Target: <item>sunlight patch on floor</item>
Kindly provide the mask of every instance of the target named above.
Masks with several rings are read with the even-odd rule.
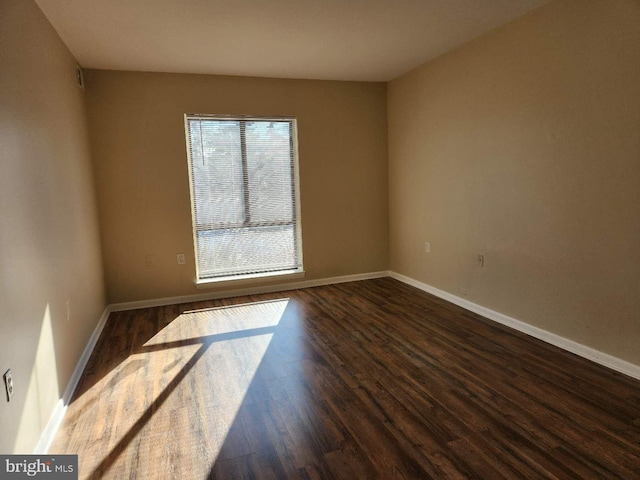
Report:
[[[172,471],[178,465],[186,471],[171,473],[176,478],[198,478],[194,470],[214,463],[237,416],[287,306],[288,299],[184,312],[160,331],[91,389],[98,398],[93,408],[101,410],[101,399],[105,398],[105,405],[114,390],[125,399],[107,416],[98,414],[96,420],[105,424],[97,426],[102,438],[85,439],[99,445],[100,452],[80,460],[82,472],[116,472],[123,468],[134,468],[143,477],[147,468],[157,471]],[[175,429],[181,430],[182,442],[174,441],[170,433]],[[136,442],[136,456],[128,455],[125,450]],[[191,432],[191,441],[185,441],[184,432]],[[197,454],[197,463],[187,460]]]
[[[289,299],[276,300],[190,311],[183,313],[144,344],[145,347],[161,344],[168,344],[179,341],[196,340],[200,337],[207,337],[276,326],[279,322],[288,304]]]

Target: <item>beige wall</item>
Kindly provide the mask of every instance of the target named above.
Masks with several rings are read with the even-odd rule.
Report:
[[[628,0],[590,1],[557,1],[476,40],[389,83],[390,269],[640,366],[640,77],[640,2]],[[478,252],[487,255],[484,269],[474,264]],[[432,242],[432,254],[424,254],[424,241]]]
[[[386,270],[388,263],[388,233],[386,85],[379,83],[331,82],[106,71],[90,71],[85,74],[93,157],[96,174],[107,290],[109,303],[142,300],[206,292],[194,287],[195,270],[183,114],[190,113],[267,115],[295,115],[298,121],[303,243],[306,280]],[[176,264],[176,253],[186,253],[187,265]],[[155,258],[152,266],[145,265],[148,254]]]
[[[32,0],[1,0],[0,6],[0,179],[0,375],[10,367],[14,373],[15,395],[11,403],[6,402],[2,385],[0,404],[0,453],[32,452],[105,306],[96,209],[90,168],[88,136],[82,91],[75,84],[75,60]]]

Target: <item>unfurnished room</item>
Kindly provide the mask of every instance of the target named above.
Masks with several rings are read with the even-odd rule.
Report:
[[[92,479],[640,479],[640,2],[636,0],[115,0],[0,0],[0,478]]]

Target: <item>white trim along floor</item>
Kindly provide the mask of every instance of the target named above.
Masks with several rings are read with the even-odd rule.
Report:
[[[636,379],[640,379],[640,366],[602,352],[487,308],[393,271],[382,271],[370,273],[341,276],[315,280],[310,280],[257,287],[172,297],[107,305],[77,364],[75,369],[61,398],[58,402],[40,439],[34,453],[39,454],[46,454],[58,429],[85,367],[111,312],[229,297],[282,291],[385,277],[390,277],[436,296],[491,320],[509,327]]]

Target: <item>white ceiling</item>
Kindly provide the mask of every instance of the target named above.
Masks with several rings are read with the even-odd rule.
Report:
[[[543,4],[549,0],[35,0],[83,68],[313,79],[387,81]]]

